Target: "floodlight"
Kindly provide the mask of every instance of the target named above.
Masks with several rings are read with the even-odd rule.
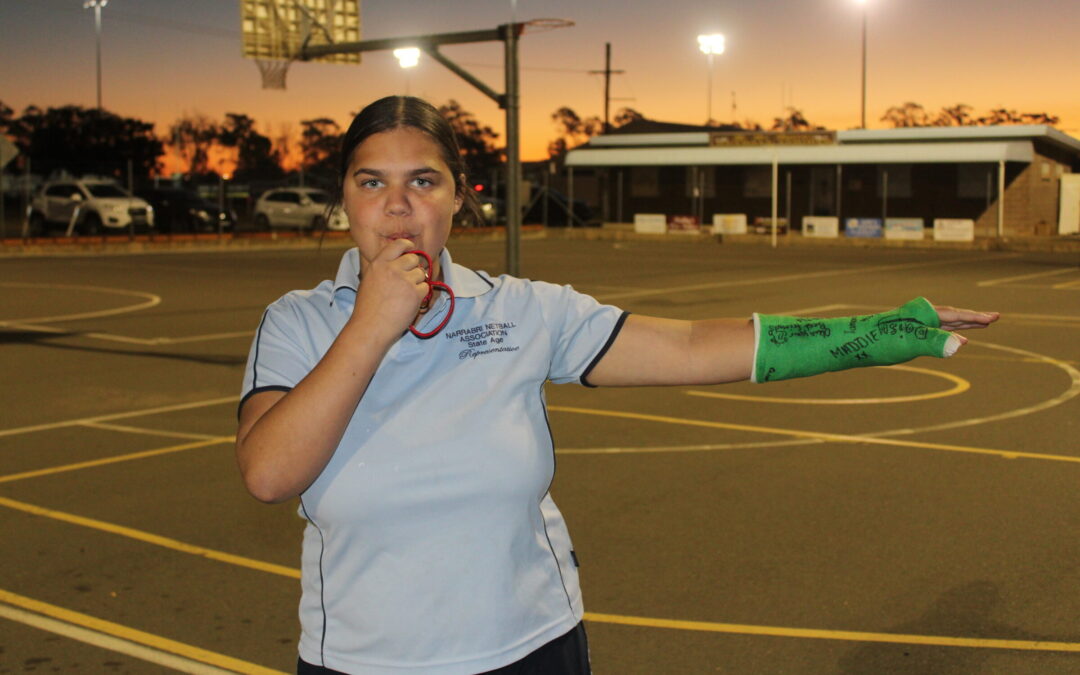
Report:
[[[417,66],[420,58],[420,49],[413,47],[396,49],[392,53],[398,59],[400,67],[405,68],[409,68]]]
[[[723,54],[725,47],[725,39],[723,34],[710,34],[708,35],[699,35],[697,39],[701,51],[706,54]]]

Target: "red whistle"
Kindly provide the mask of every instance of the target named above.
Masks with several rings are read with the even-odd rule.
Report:
[[[426,252],[419,250],[413,250],[405,252],[417,255],[426,260],[425,281],[430,288],[421,305],[429,303],[436,288],[448,293],[450,304],[449,308],[441,322],[430,332],[419,331],[414,324],[409,326],[409,330],[412,334],[421,339],[428,339],[440,332],[448,323],[453,313],[455,305],[455,296],[451,288],[444,283],[432,280],[431,276],[432,266],[432,260]]]

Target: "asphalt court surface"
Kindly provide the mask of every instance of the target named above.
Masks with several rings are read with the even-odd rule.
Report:
[[[522,243],[522,276],[566,283],[633,312],[680,318],[747,316],[753,311],[837,315],[881,310],[922,294],[936,302],[1003,312],[999,325],[967,334],[973,341],[955,357],[763,385],[590,390],[574,385],[548,386],[548,404],[559,456],[553,493],[568,521],[579,555],[594,669],[598,673],[1080,673],[1080,510],[1075,496],[1080,467],[1080,268],[1075,254],[856,249],[785,249],[673,243],[535,240]],[[301,522],[292,503],[265,507],[245,494],[233,461],[231,439],[244,360],[263,307],[281,294],[332,276],[343,248],[13,259],[0,260],[0,533],[0,672],[289,672],[295,663]],[[451,240],[455,260],[497,273],[503,267],[502,243]]]

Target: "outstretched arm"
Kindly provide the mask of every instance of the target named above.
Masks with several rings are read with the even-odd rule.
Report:
[[[715,384],[750,379],[759,345],[757,341],[768,337],[756,336],[753,319],[721,319],[686,321],[631,315],[609,350],[588,376],[589,383],[600,386],[685,385]],[[941,330],[951,331],[987,327],[1000,317],[997,312],[979,312],[934,305],[932,309]],[[818,349],[822,358],[830,358],[829,349],[823,345]],[[861,316],[827,320],[844,324]],[[822,368],[814,372],[824,372],[852,366],[842,364],[839,368]],[[892,362],[901,362],[917,355],[913,354]],[[966,337],[958,336],[961,345],[966,342]],[[805,322],[800,318],[789,318],[795,322]],[[805,372],[791,376],[800,376],[815,373]]]

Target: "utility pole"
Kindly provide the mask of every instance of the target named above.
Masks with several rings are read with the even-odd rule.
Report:
[[[610,92],[610,85],[611,75],[616,74],[624,74],[624,70],[611,70],[611,43],[605,43],[605,69],[601,71],[589,71],[590,74],[603,74],[605,79],[604,84],[604,107],[603,130],[606,134],[610,129],[610,103],[611,99]]]

